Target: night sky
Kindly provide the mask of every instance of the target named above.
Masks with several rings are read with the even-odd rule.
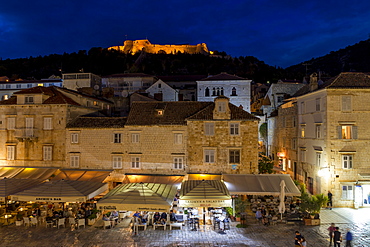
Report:
[[[62,1],[38,0],[13,0],[11,1],[2,1],[0,5],[0,55],[2,59],[77,52],[81,50],[88,50],[93,47],[108,47],[122,44],[125,39],[134,40],[147,38],[152,44],[191,44],[206,43],[209,50],[223,51],[235,57],[242,56],[253,56],[269,65],[285,67],[302,62],[368,39],[370,34],[370,1],[366,0],[337,1],[329,0],[294,1],[290,0],[222,0],[174,1],[134,0],[129,1],[123,0],[98,1],[94,0],[66,0]]]

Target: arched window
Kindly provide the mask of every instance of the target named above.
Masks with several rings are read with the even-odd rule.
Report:
[[[213,90],[212,96],[216,96],[216,89],[214,87]]]
[[[217,88],[217,96],[221,95],[220,94],[220,88]]]
[[[232,92],[231,96],[237,96],[236,92],[236,88],[234,87],[232,88]]]
[[[208,86],[205,90],[205,97],[209,97],[210,96],[210,92]]]
[[[224,90],[222,86],[221,89],[221,95],[224,95]]]

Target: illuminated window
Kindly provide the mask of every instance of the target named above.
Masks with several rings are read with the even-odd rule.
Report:
[[[131,168],[136,169],[140,169],[141,163],[140,161],[140,157],[131,157]]]
[[[353,155],[342,155],[342,165],[343,169],[352,169],[353,167]]]
[[[80,157],[77,155],[74,155],[70,156],[70,167],[77,168],[79,167],[79,161]]]
[[[9,95],[4,95],[3,98],[3,100],[8,100],[9,99]]]
[[[230,123],[230,135],[239,135],[239,123]]]
[[[140,134],[138,133],[132,133],[131,136],[131,143],[139,143],[140,141]]]
[[[215,163],[215,150],[210,149],[206,149],[205,151],[204,149],[204,162],[207,163]]]
[[[122,134],[120,133],[114,133],[113,136],[113,142],[116,143],[121,143],[122,141]]]
[[[229,150],[229,163],[236,164],[240,164],[240,150]]]
[[[353,198],[353,191],[354,189],[352,185],[343,185],[342,188],[342,199],[345,200],[353,200],[354,196]]]
[[[341,139],[357,139],[357,126],[349,125],[340,125],[342,126],[338,126],[338,138]]]
[[[305,126],[301,126],[301,137],[304,138],[305,136]]]
[[[15,154],[16,146],[7,146],[7,160],[15,160]]]
[[[174,136],[174,144],[182,144],[183,141],[183,137],[182,133],[175,133]]]
[[[50,117],[44,117],[44,130],[51,130],[52,128],[52,118]]]
[[[98,106],[98,102],[97,101],[93,101],[93,105],[96,106]]]
[[[215,131],[214,124],[215,123],[204,123],[204,131],[206,136],[213,136]]]
[[[183,157],[174,157],[173,160],[173,169],[183,169],[184,162]]]
[[[113,169],[122,169],[122,156],[112,156],[112,165]]]
[[[72,133],[71,136],[71,143],[76,143],[74,144],[79,143],[79,134],[77,133]]]
[[[52,146],[43,146],[43,160],[46,161],[51,161],[52,159]]]

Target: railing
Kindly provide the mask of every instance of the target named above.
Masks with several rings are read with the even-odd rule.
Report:
[[[34,128],[17,128],[14,133],[14,137],[20,139],[33,139],[38,137],[38,130]]]

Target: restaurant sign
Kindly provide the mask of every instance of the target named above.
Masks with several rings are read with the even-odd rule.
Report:
[[[232,205],[232,200],[226,200],[208,199],[200,199],[198,200],[179,200],[179,206],[182,207],[231,207]]]

